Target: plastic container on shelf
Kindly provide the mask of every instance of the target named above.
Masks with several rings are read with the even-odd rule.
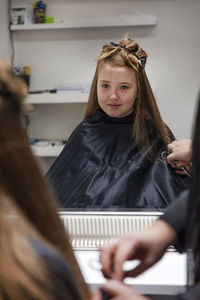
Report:
[[[37,1],[33,6],[33,15],[34,23],[45,23],[46,15],[46,10],[47,6],[45,2],[43,1]]]
[[[14,25],[21,25],[26,23],[26,17],[28,10],[28,9],[27,5],[23,5],[17,4],[19,5],[13,5],[11,8],[11,23]]]

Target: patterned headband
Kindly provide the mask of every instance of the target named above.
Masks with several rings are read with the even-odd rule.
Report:
[[[119,47],[126,50],[127,51],[131,53],[136,57],[138,61],[140,66],[143,67],[143,62],[147,61],[146,60],[146,58],[140,58],[135,54],[133,50],[129,49],[126,47],[122,45],[112,42],[111,43],[112,45],[116,47]]]

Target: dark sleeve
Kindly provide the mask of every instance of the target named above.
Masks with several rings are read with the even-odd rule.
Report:
[[[186,293],[182,294],[177,296],[174,300],[199,300],[200,298],[200,283],[199,283],[194,286],[189,288]]]
[[[160,219],[161,219],[168,223],[175,231],[177,235],[177,240],[175,246],[180,252],[184,251],[185,250],[186,236],[187,213],[188,205],[189,191],[187,190],[182,193],[179,197],[168,209],[165,214],[160,217]]]
[[[71,272],[65,262],[59,257],[55,257],[55,256],[50,258],[46,257],[45,259],[48,267],[48,271],[50,280],[51,283],[52,281],[52,293],[50,294],[54,295],[54,299],[57,300],[80,300],[82,299],[79,292],[76,282]]]
[[[64,259],[57,251],[50,247],[38,241],[31,239],[31,243],[44,264],[50,282],[51,290],[50,292],[53,297],[53,299],[58,300],[80,300],[82,299],[79,292],[75,279],[72,274],[67,264]]]

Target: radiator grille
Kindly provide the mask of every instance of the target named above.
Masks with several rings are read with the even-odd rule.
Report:
[[[66,230],[69,234],[71,241],[72,247],[75,249],[91,249],[98,248],[110,242],[111,239],[120,236],[124,234],[141,231],[146,229],[152,225],[161,213],[148,214],[130,213],[78,213],[60,212],[60,217],[64,224]]]

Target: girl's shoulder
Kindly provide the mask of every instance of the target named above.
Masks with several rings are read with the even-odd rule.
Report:
[[[49,245],[40,241],[33,239],[29,239],[32,247],[43,263],[49,277],[52,281],[53,284],[52,291],[55,295],[55,299],[57,300],[70,299],[74,299],[81,300],[76,281],[67,263],[62,255],[55,249]]]
[[[66,268],[66,264],[64,259],[60,253],[52,247],[43,242],[40,241],[35,239],[29,238],[32,247],[38,256],[45,260],[46,260],[50,259],[50,263],[56,263],[57,266],[62,269]]]

